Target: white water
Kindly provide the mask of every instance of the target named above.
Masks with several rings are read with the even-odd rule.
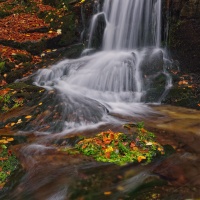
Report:
[[[110,0],[106,0],[104,4],[103,12],[104,12],[107,20],[107,24],[104,35],[103,48],[105,50],[111,50],[115,49],[119,50],[126,49],[134,49],[134,48],[151,46],[160,47],[161,31],[161,0],[153,1],[155,0],[113,0],[115,1]]]
[[[166,83],[165,87],[168,89],[171,83],[170,78],[165,68],[165,58],[163,58],[164,52],[160,47],[161,37],[161,0],[106,0],[103,6],[103,10],[98,12],[91,21],[91,27],[89,41],[89,47],[92,48],[92,41],[98,21],[98,16],[105,15],[106,25],[102,42],[103,50],[100,52],[74,60],[67,59],[47,69],[39,70],[35,79],[35,84],[50,89],[57,89],[60,93],[64,102],[63,113],[63,119],[67,118],[68,114],[73,112],[73,119],[67,119],[65,123],[66,128],[70,128],[93,124],[97,124],[103,121],[106,122],[112,120],[108,113],[115,113],[132,116],[142,115],[149,112],[148,106],[143,103],[146,93],[150,88],[151,83],[159,74],[166,74]],[[159,99],[165,97],[165,90]]]

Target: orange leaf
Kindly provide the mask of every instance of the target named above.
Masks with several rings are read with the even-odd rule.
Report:
[[[143,128],[141,128],[141,132],[144,133],[145,133],[147,132],[148,131]]]
[[[3,86],[7,84],[8,83],[4,80],[3,79],[0,83],[0,86]]]
[[[135,151],[138,151],[138,148],[137,147],[133,147],[134,152]]]
[[[103,137],[103,142],[106,144],[110,144],[111,143],[111,139],[106,137]]]
[[[135,147],[136,146],[135,142],[131,142],[130,147],[131,148]]]
[[[7,158],[0,157],[0,161],[7,160],[9,159]]]
[[[105,157],[109,159],[110,157],[110,152],[106,152],[105,155]]]
[[[82,149],[84,149],[89,145],[86,144],[82,146]]]
[[[138,156],[137,160],[139,161],[137,162],[140,162],[145,159],[147,158],[144,156]]]
[[[106,191],[105,193],[104,191],[104,195],[111,195],[113,193],[110,191]]]
[[[6,89],[0,91],[0,95],[4,95],[8,93],[11,89],[10,88],[6,88]]]

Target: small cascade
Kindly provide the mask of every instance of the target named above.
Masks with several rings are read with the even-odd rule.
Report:
[[[111,119],[109,114],[119,112],[124,114],[133,116],[147,111],[148,109],[144,103],[161,102],[171,85],[171,79],[166,69],[168,60],[166,56],[166,52],[160,48],[161,38],[161,0],[105,0],[101,10],[97,0],[95,13],[91,21],[88,48],[81,58],[73,60],[65,60],[47,69],[39,70],[35,78],[35,84],[50,89],[56,89],[60,93],[59,97],[64,102],[62,111],[63,120],[67,120],[65,124],[75,124],[76,128],[80,124],[86,122],[86,126],[89,122],[96,123]],[[99,49],[101,46],[101,51],[92,54],[89,50],[93,48]],[[70,106],[70,114],[73,114],[73,119],[69,119],[69,110],[65,108]],[[94,44],[94,41],[99,41],[101,45]]]

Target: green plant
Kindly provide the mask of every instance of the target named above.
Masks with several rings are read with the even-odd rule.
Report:
[[[11,93],[7,93],[7,94],[0,96],[0,102],[2,105],[2,106],[1,110],[5,112],[10,111],[8,110],[14,109],[18,107],[23,106],[24,100],[21,98],[15,98],[11,96]]]
[[[6,137],[1,137],[0,142],[0,170],[1,168],[0,175],[0,186],[3,186],[8,179],[9,177],[15,170],[18,166],[19,163],[16,157],[8,147],[9,147],[9,143],[13,141],[15,139]]]
[[[117,133],[110,130],[108,131],[102,132],[91,138],[87,138],[83,139],[76,144],[75,149],[70,149],[67,153],[75,154],[72,152],[81,153],[87,156],[91,156],[98,161],[105,162],[109,162],[121,165],[134,162],[142,162],[148,163],[152,161],[155,156],[159,155],[164,154],[164,148],[160,144],[155,141],[155,135],[151,132],[144,129],[144,124],[145,123],[141,122],[137,124],[137,130],[130,135],[127,135],[123,133]]]

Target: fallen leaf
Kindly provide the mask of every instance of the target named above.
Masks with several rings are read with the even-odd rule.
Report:
[[[19,124],[23,122],[21,121],[23,120],[19,119],[16,124]]]
[[[130,148],[132,148],[136,146],[135,142],[131,142],[130,144]]]
[[[139,161],[137,162],[140,162],[145,159],[147,158],[144,156],[138,156],[137,160]]]
[[[7,88],[3,90],[0,90],[0,95],[2,96],[8,93],[11,89],[9,88]]]
[[[10,141],[14,141],[14,138],[8,138],[7,141],[12,142]]]
[[[9,143],[8,142],[7,140],[0,140],[0,143],[5,144]]]
[[[104,195],[111,195],[113,193],[110,191],[106,191],[105,193],[104,191]]]
[[[146,145],[149,146],[153,145],[153,143],[151,142],[147,142]]]
[[[33,118],[31,117],[33,116],[29,115],[24,118],[28,119]]]

